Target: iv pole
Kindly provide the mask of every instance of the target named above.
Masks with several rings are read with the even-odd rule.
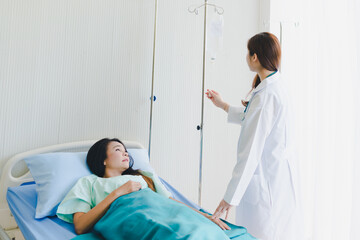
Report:
[[[153,49],[152,70],[152,75],[151,92],[151,96],[150,101],[151,99],[150,112],[150,117],[149,136],[149,144],[148,148],[149,162],[150,160],[151,141],[152,125],[152,121],[153,115],[152,117],[153,109],[153,103],[156,99],[156,97],[154,95],[154,82],[155,64],[155,58],[156,42],[157,24],[157,16],[158,4],[158,0],[155,0],[155,7],[154,26],[154,30]]]
[[[205,63],[206,59],[206,50],[207,22],[207,4],[208,0],[205,0],[204,11],[204,28],[203,49],[203,61],[202,82],[202,95],[201,116],[201,122],[197,129],[200,130],[200,148],[199,177],[198,201],[198,205],[201,206],[201,201],[202,181],[202,165],[203,145],[203,126],[204,106],[204,97],[205,91],[204,87],[205,83],[206,65]]]
[[[203,130],[204,120],[203,122],[204,114],[204,105],[205,85],[206,63],[206,49],[207,27],[207,6],[213,6],[218,14],[222,15],[224,11],[223,8],[217,6],[213,4],[209,4],[207,0],[205,0],[205,3],[193,9],[192,10],[190,6],[188,9],[189,12],[192,13],[198,14],[198,9],[204,6],[204,29],[203,36],[204,34],[203,41],[203,60],[202,65],[203,63],[202,70],[202,95],[201,116],[201,121],[200,125],[197,126],[197,130],[200,130],[200,151],[199,172],[199,179],[198,200],[198,205],[201,206],[201,202],[202,180],[202,170],[203,142]]]

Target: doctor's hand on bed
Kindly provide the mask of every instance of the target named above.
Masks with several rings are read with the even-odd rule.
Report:
[[[219,218],[214,218],[210,215],[205,213],[202,213],[202,215],[209,219],[211,221],[218,225],[222,230],[230,230],[231,228],[224,222]]]
[[[208,99],[210,99],[214,105],[222,109],[227,112],[228,112],[229,104],[228,104],[225,102],[224,101],[219,93],[214,90],[211,90],[207,89],[207,92],[205,94],[207,95]]]
[[[232,205],[231,205],[224,200],[222,200],[218,206],[216,210],[212,216],[212,218],[217,219],[221,217],[224,213],[226,213],[225,218],[225,220],[227,220],[229,212],[230,208],[231,210]]]
[[[212,216],[204,212],[198,210],[190,206],[189,206],[182,202],[177,200],[172,197],[168,197],[171,199],[175,201],[188,207],[198,213],[209,219],[211,221],[218,225],[222,230],[230,230],[231,228],[225,223],[220,219],[218,218],[212,218]]]

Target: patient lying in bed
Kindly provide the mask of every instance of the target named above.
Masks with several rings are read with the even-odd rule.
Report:
[[[233,229],[231,233],[226,233],[230,228],[227,224],[219,219],[212,219],[210,215],[188,207],[174,199],[154,174],[147,172],[132,169],[133,159],[129,156],[125,147],[119,139],[102,139],[94,144],[89,150],[86,162],[93,175],[83,177],[77,182],[58,207],[57,216],[63,220],[74,224],[76,233],[81,234],[86,233],[93,229],[98,236],[93,233],[77,237],[81,239],[197,239],[229,239],[230,234],[235,239],[253,239],[244,228],[231,225]]]

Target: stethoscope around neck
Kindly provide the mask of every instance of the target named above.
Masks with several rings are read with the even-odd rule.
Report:
[[[253,93],[252,92],[252,96],[247,105],[244,111],[244,114],[245,114],[251,102],[255,94]],[[265,80],[265,79],[270,77],[278,72],[278,70],[275,70],[275,71],[268,75],[264,80]],[[242,120],[244,120],[245,116],[245,115],[244,116]]]

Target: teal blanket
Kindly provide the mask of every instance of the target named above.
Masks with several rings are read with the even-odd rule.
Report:
[[[212,239],[217,240],[227,239],[242,240],[254,240],[255,238],[248,234],[245,228],[229,224],[231,230],[224,231],[210,220],[184,205],[159,195],[148,188],[122,196],[113,202],[106,214],[98,221],[94,227],[94,232],[78,236],[73,239],[80,240],[111,239],[126,239],[143,240],[147,239],[172,240],[182,239],[191,240],[208,240]]]

